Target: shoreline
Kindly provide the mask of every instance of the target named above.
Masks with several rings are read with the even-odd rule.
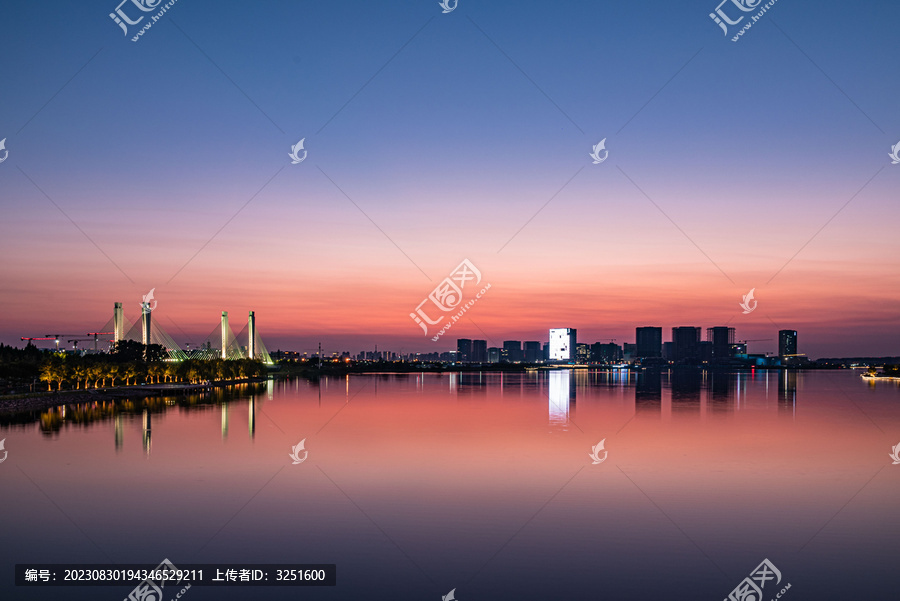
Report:
[[[101,401],[111,401],[159,396],[163,396],[167,393],[188,393],[241,384],[265,382],[266,378],[246,378],[241,380],[211,382],[207,384],[188,384],[182,383],[150,384],[134,386],[127,386],[56,391],[48,391],[0,396],[0,414],[10,414],[31,411],[42,411],[56,406]]]

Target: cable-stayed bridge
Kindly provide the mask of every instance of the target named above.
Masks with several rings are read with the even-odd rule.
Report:
[[[153,311],[146,303],[142,303],[142,311],[138,322],[131,322],[124,314],[122,303],[116,302],[114,308],[113,317],[97,332],[112,332],[112,338],[108,340],[113,343],[123,340],[132,340],[146,344],[157,344],[165,348],[171,360],[180,361],[187,359],[257,359],[269,365],[273,362],[256,326],[255,312],[250,310],[246,324],[236,335],[230,325],[227,311],[222,311],[220,324],[208,335],[198,347],[182,349],[175,341],[160,325],[157,320],[152,319]]]

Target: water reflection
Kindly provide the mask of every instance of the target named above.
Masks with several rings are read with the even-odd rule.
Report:
[[[549,395],[549,422],[551,426],[565,426],[574,415],[576,394],[575,381],[570,370],[554,370],[549,373],[548,383]]]
[[[117,452],[121,450],[123,445],[124,433],[124,422],[123,417],[120,413],[114,417],[115,423],[114,428],[115,444],[115,448]]]
[[[226,402],[221,405],[221,435],[223,440],[227,438],[228,431],[229,417],[229,406]]]
[[[797,383],[798,375],[796,371],[783,371],[779,373],[778,400],[778,404],[779,412],[794,417],[796,412],[797,396]]]
[[[652,414],[659,415],[662,410],[662,378],[659,370],[645,370],[637,374],[635,389],[635,413]]]
[[[255,397],[251,395],[248,410],[248,424],[249,434],[251,439],[255,437],[256,425],[256,404]]]
[[[85,427],[110,420],[114,422],[114,444],[117,451],[123,449],[126,427],[131,416],[141,416],[143,452],[150,455],[154,416],[174,408],[189,412],[210,410],[219,405],[221,440],[228,438],[232,404],[247,402],[248,436],[252,440],[256,435],[258,403],[276,398],[276,393],[314,389],[319,405],[332,384],[338,384],[347,403],[352,399],[351,381],[369,388],[373,395],[386,394],[378,388],[379,381],[387,382],[387,395],[393,395],[398,389],[411,388],[420,393],[436,384],[457,399],[490,400],[494,392],[505,398],[531,399],[542,396],[548,404],[548,425],[566,430],[575,417],[576,402],[580,396],[588,403],[616,401],[642,418],[704,419],[708,416],[730,416],[748,409],[747,385],[763,386],[767,398],[771,388],[777,390],[777,403],[765,403],[755,409],[772,410],[781,417],[796,417],[798,402],[798,382],[804,375],[795,371],[749,372],[705,372],[699,369],[650,369],[634,372],[623,370],[558,369],[516,373],[463,372],[439,375],[379,374],[375,376],[342,376],[340,382],[324,377],[313,380],[284,380],[242,385],[190,395],[82,403],[8,416],[0,416],[0,426],[38,422],[40,430],[45,436],[57,435],[62,428],[74,425]]]
[[[150,455],[151,445],[151,431],[152,419],[149,410],[145,408],[143,411],[143,440],[142,445],[144,452],[148,455]]]
[[[653,418],[704,419],[708,417],[726,417],[747,409],[771,411],[782,417],[795,417],[798,405],[798,382],[804,375],[796,371],[754,371],[748,372],[706,371],[694,368],[650,369],[631,372],[627,370],[594,371],[582,370],[559,370],[541,373],[537,378],[546,380],[549,391],[550,413],[549,422],[552,426],[571,421],[576,400],[580,396],[587,398],[596,397],[598,389],[619,390],[617,398],[621,398],[626,405],[632,402],[635,416]],[[761,389],[763,399],[768,399],[777,387],[777,404],[758,400]],[[749,406],[748,388],[751,384],[756,388],[754,406]],[[610,395],[605,393],[604,398],[609,399]]]
[[[57,436],[65,428],[72,426],[87,427],[109,421],[113,422],[114,447],[117,452],[123,449],[127,424],[140,415],[142,450],[148,456],[152,448],[152,436],[154,416],[162,414],[172,408],[189,411],[207,411],[219,404],[221,410],[221,435],[224,440],[228,434],[231,403],[249,401],[249,435],[251,439],[255,436],[256,424],[257,396],[264,391],[271,400],[275,391],[273,382],[264,383],[235,385],[226,389],[217,389],[199,394],[193,394],[171,397],[150,397],[142,399],[107,400],[56,406],[42,411],[27,411],[15,414],[0,416],[0,426],[6,427],[36,423],[44,436]]]

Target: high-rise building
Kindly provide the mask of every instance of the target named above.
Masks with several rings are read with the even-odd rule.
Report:
[[[523,359],[522,345],[521,341],[503,341],[503,348],[506,352],[508,362],[521,362]]]
[[[674,345],[672,341],[668,341],[663,343],[662,348],[662,357],[664,361],[670,361],[674,360]]]
[[[703,363],[711,363],[713,360],[713,343],[709,341],[700,341],[698,348],[698,360]]]
[[[623,355],[622,351],[622,347],[612,342],[603,344],[598,342],[591,345],[591,361],[599,363],[615,363],[621,360]]]
[[[524,344],[524,361],[527,363],[537,363],[543,360],[543,356],[540,341],[526,341]]]
[[[550,346],[548,341],[547,343],[543,343],[542,347],[543,361],[545,362],[549,362],[550,358]]]
[[[499,363],[501,358],[500,355],[500,349],[497,347],[490,347],[487,349],[488,363]]]
[[[549,329],[550,361],[567,362],[574,362],[577,342],[577,333],[576,329],[564,328]]]
[[[484,340],[472,340],[472,350],[471,361],[477,363],[487,363],[487,342]]]
[[[591,349],[589,344],[583,343],[576,343],[576,362],[579,364],[587,364],[591,362]]]
[[[472,339],[457,339],[457,349],[456,360],[460,362],[468,362],[472,361]]]
[[[636,328],[636,357],[641,358],[657,358],[662,357],[662,327],[645,326]]]
[[[690,326],[672,327],[673,359],[676,363],[695,363],[700,361],[700,348],[701,328]]]
[[[782,357],[790,356],[798,354],[797,335],[797,331],[793,330],[779,330],[779,356]]]
[[[707,328],[707,341],[712,344],[711,355],[711,359],[716,362],[727,361],[733,357],[733,350],[735,335],[735,329],[731,327],[720,326],[716,327]]]

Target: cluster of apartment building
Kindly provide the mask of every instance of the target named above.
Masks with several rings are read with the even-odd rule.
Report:
[[[488,347],[486,340],[458,339],[455,361],[466,363],[549,363],[594,364],[639,363],[644,364],[719,364],[755,362],[761,365],[772,362],[768,355],[748,355],[747,341],[736,341],[734,327],[720,326],[707,328],[704,341],[701,327],[691,326],[672,327],[670,341],[663,341],[663,328],[656,326],[636,327],[635,342],[618,345],[614,339],[587,344],[578,342],[576,328],[550,328],[547,342],[506,340],[501,347]],[[781,363],[802,361],[802,356],[797,353],[797,330],[780,330],[778,336],[778,359]]]

